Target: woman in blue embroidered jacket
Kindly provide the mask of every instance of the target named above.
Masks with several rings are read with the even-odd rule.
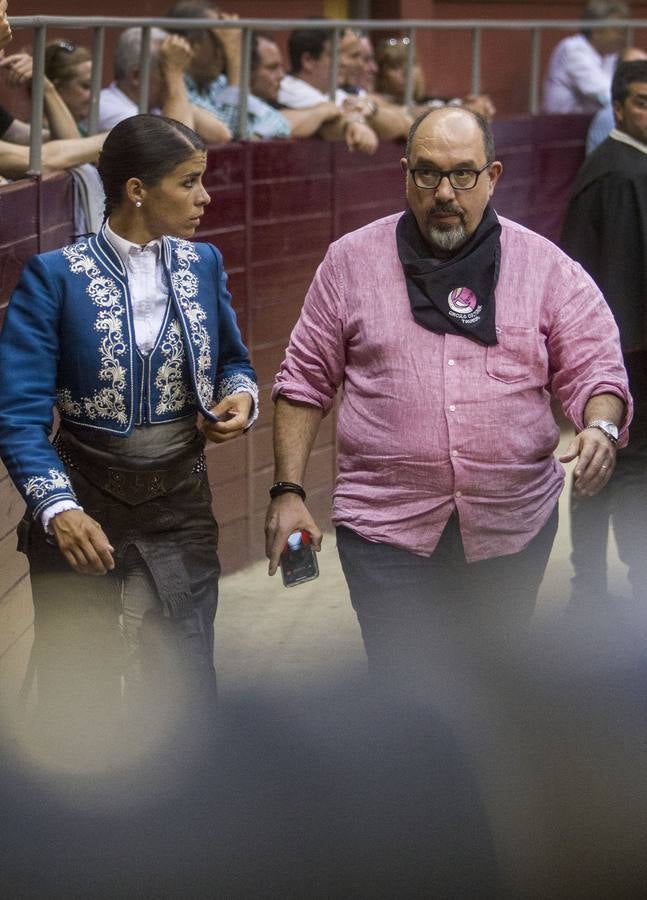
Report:
[[[176,121],[142,114],[116,125],[107,139],[98,165],[106,194],[106,221],[98,235],[29,260],[12,297],[0,341],[0,455],[28,507],[19,545],[29,555],[37,621],[40,596],[51,590],[53,573],[69,572],[65,590],[106,597],[106,585],[114,586],[129,647],[137,656],[151,621],[173,623],[160,629],[173,635],[185,657],[212,674],[212,628],[217,602],[217,534],[203,456],[204,441],[226,442],[242,434],[257,414],[257,384],[232,311],[221,255],[211,244],[190,242],[210,197],[201,183],[206,164],[206,147],[196,134]],[[61,428],[52,444],[49,439],[55,402]]]

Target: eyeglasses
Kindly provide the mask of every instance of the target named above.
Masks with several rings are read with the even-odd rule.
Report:
[[[77,48],[76,44],[65,40],[59,40],[53,43],[53,45],[57,50],[61,50],[67,53],[73,53]]]
[[[492,165],[488,163],[478,170],[470,169],[460,169],[445,171],[437,170],[430,168],[408,168],[416,186],[423,189],[437,189],[443,178],[447,177],[450,185],[454,190],[464,191],[473,189],[476,185],[480,174]]]

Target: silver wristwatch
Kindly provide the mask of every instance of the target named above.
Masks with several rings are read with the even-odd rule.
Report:
[[[611,440],[613,444],[617,444],[618,440],[618,428],[613,422],[600,419],[596,419],[589,422],[584,428],[596,428],[601,431]]]

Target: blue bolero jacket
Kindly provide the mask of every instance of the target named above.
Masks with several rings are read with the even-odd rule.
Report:
[[[252,394],[257,409],[256,379],[239,332],[220,253],[213,245],[163,237],[162,256],[170,291],[164,322],[154,348],[144,356],[137,349],[127,279],[123,263],[102,230],[98,235],[58,250],[33,257],[26,265],[10,302],[0,340],[0,455],[33,516],[60,499],[75,499],[64,465],[49,440],[55,403],[62,422],[123,436],[129,435],[135,425],[155,425],[201,412],[208,415],[209,408],[229,394],[244,390]]]

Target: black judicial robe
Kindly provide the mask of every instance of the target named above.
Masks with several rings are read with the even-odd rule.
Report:
[[[647,347],[647,153],[609,136],[588,158],[577,175],[563,226],[560,244],[567,254],[579,262],[594,279],[606,298],[619,327],[624,353]]]

